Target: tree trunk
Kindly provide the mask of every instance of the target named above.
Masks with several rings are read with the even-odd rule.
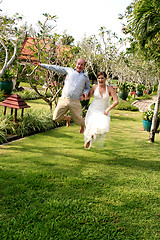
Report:
[[[1,40],[0,38],[0,43],[3,47],[5,51],[5,59],[4,64],[1,70],[0,71],[0,77],[2,77],[6,70],[12,63],[14,60],[16,56],[17,50],[17,46],[12,39],[7,39],[6,37],[6,40],[9,40],[14,47],[14,51],[12,55],[11,56],[10,61],[9,59],[9,55],[8,51],[9,51],[7,47],[3,41],[3,39]]]
[[[159,83],[157,94],[157,98],[154,110],[154,113],[152,121],[151,129],[150,131],[149,142],[154,142],[155,135],[157,123],[158,118],[158,114],[160,102],[160,80]]]

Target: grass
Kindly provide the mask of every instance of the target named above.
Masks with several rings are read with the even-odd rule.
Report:
[[[20,82],[20,87],[24,87],[31,88],[30,84],[27,82]],[[37,85],[38,90],[39,89],[43,89],[42,85]]]
[[[49,105],[42,99],[38,99],[36,100],[29,100],[25,101],[31,108],[36,109],[42,109],[42,108],[46,110],[49,110]]]
[[[107,137],[105,145],[103,149],[93,149],[87,150],[83,148],[83,135],[79,134],[79,127],[73,124],[69,128],[63,127],[29,137],[1,146],[0,147],[1,183],[1,223],[0,238],[8,240],[13,239],[27,239],[31,240],[44,239],[68,240],[72,239],[76,240],[99,239],[160,239],[160,212],[159,208],[160,198],[160,178],[159,174],[160,166],[159,152],[160,146],[160,135],[156,134],[155,143],[147,143],[149,133],[142,131],[142,119],[140,113],[112,110],[112,114],[111,129]]]

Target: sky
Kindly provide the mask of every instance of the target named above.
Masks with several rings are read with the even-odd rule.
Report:
[[[81,41],[84,35],[89,36],[98,34],[100,27],[104,26],[106,29],[116,33],[120,37],[124,37],[124,36],[121,30],[122,26],[122,20],[117,19],[119,14],[123,14],[126,8],[131,2],[131,0],[78,0],[80,1],[72,0],[22,0],[0,0],[0,8],[3,14],[10,16],[16,13],[20,13],[24,18],[24,22],[27,22],[28,25],[32,24],[34,28],[39,20],[44,21],[43,13],[48,13],[52,15],[56,15],[58,17],[56,25],[56,29],[57,33],[62,34],[66,29],[66,33],[74,37],[75,41]]]

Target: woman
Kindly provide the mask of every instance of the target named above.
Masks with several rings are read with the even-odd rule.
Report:
[[[94,99],[90,105],[85,118],[85,127],[84,136],[85,144],[85,148],[89,149],[92,145],[98,145],[96,146],[102,147],[104,143],[107,132],[109,132],[110,118],[110,110],[115,106],[118,104],[118,98],[113,88],[113,87],[107,85],[106,82],[106,77],[107,77],[105,72],[100,72],[99,71],[97,81],[98,79],[98,84],[93,86],[89,94],[88,98],[91,98],[94,93]],[[110,95],[113,99],[113,101],[112,105],[110,105]]]

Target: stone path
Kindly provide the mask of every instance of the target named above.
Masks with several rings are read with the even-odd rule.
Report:
[[[152,99],[144,100],[136,100],[136,101],[132,103],[132,105],[138,107],[140,112],[142,112],[150,110],[150,106],[154,103],[156,102],[156,100],[157,96],[153,96]]]

